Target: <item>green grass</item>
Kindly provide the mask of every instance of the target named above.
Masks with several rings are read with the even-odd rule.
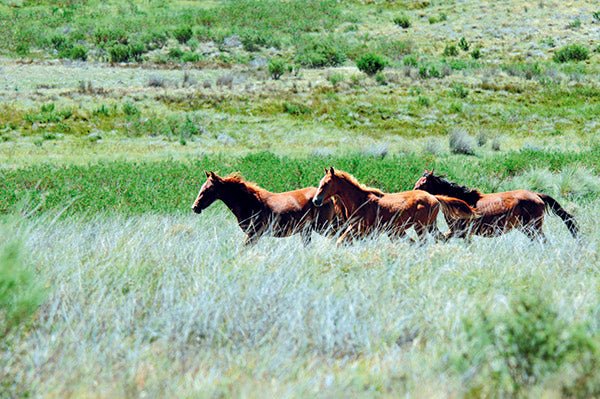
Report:
[[[257,153],[242,157],[229,157],[224,155],[206,156],[194,161],[124,162],[107,162],[85,165],[65,165],[39,164],[17,169],[0,170],[0,196],[3,200],[0,206],[0,212],[14,211],[22,207],[40,207],[39,211],[55,210],[68,207],[65,214],[108,212],[130,215],[144,213],[187,213],[204,178],[203,170],[214,170],[221,174],[239,171],[247,178],[272,191],[284,191],[318,184],[324,167],[331,166],[348,171],[365,183],[392,192],[410,190],[424,169],[433,167],[463,184],[479,188],[485,191],[496,191],[506,186],[506,180],[531,170],[548,168],[555,172],[578,166],[585,167],[591,174],[600,172],[600,146],[578,152],[564,152],[527,150],[480,157],[407,154],[382,158],[365,156],[360,154],[334,157],[281,157],[268,153]],[[594,200],[600,193],[593,189],[576,198],[580,200]],[[574,193],[558,193],[568,197]],[[554,189],[550,182],[547,189]]]

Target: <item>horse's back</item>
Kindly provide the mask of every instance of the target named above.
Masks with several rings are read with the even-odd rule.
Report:
[[[486,213],[502,213],[516,208],[520,206],[531,206],[544,208],[544,202],[537,194],[531,191],[521,189],[488,194],[483,194],[477,203],[477,209]]]
[[[316,192],[316,187],[308,187],[306,188],[291,191],[278,193],[269,193],[264,200],[267,205],[273,212],[278,213],[298,212],[313,208],[312,200]]]

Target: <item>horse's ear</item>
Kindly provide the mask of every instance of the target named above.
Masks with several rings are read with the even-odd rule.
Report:
[[[434,168],[432,168],[432,170],[428,173],[431,175],[435,174],[434,173]]]
[[[205,170],[204,171],[204,172],[207,178],[210,177],[210,172],[209,172]]]
[[[325,174],[329,173],[328,172],[328,170],[325,166],[324,169]]]
[[[329,173],[332,175],[334,175],[335,171],[332,165],[329,170]]]

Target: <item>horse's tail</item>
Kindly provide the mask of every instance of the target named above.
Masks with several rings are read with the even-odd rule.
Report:
[[[561,218],[567,227],[574,238],[576,238],[579,232],[579,228],[573,216],[566,211],[555,199],[548,195],[539,193],[535,193],[543,200],[547,211],[551,209],[553,213]]]
[[[451,219],[473,219],[479,217],[479,216],[475,208],[471,207],[468,203],[460,199],[443,195],[435,195],[435,197],[439,202],[441,206],[442,211],[445,217]]]

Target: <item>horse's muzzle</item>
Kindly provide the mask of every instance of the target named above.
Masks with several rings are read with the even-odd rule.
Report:
[[[314,205],[314,206],[319,207],[323,205],[323,201],[322,198],[320,198],[315,197],[312,201]]]
[[[194,213],[199,214],[203,211],[202,210],[200,207],[192,206],[192,209]]]

